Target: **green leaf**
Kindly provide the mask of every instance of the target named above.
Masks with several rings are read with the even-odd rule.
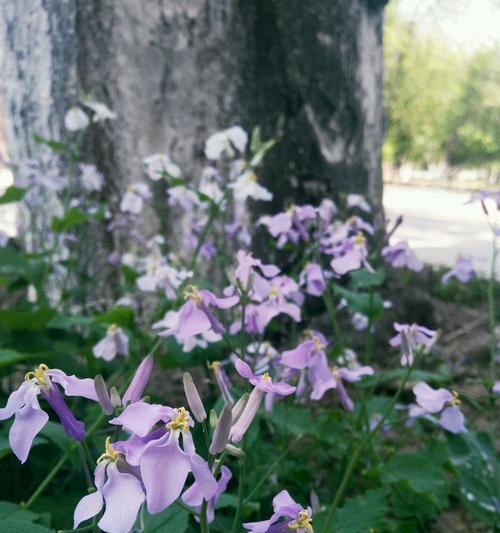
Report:
[[[384,309],[383,300],[379,293],[355,292],[351,291],[339,285],[334,284],[335,293],[345,299],[349,308],[373,319],[375,319],[381,315]]]
[[[52,230],[57,233],[67,231],[72,228],[76,226],[84,224],[88,220],[89,216],[77,207],[72,207],[65,213],[63,217],[53,217],[52,222]]]
[[[17,187],[12,185],[7,188],[2,196],[0,196],[0,204],[4,204],[21,201],[24,196],[27,190],[26,188]]]
[[[31,354],[24,354],[12,349],[0,349],[0,368],[3,367],[12,365],[26,360],[32,359],[35,357]]]
[[[70,330],[77,326],[83,326],[88,327],[93,323],[93,319],[82,315],[74,315],[70,316],[60,315],[56,315],[48,322],[47,327],[53,329]]]
[[[0,504],[0,531],[3,533],[46,533],[54,530],[52,530],[35,522],[40,521],[40,516],[30,511],[25,510],[13,503],[2,501]]]
[[[344,505],[338,510],[335,516],[333,533],[367,533],[372,529],[377,530],[384,525],[384,516],[387,512],[387,501],[388,491],[384,488],[379,488],[348,499]],[[313,523],[315,531],[323,531],[326,518],[326,514],[313,516]]]
[[[412,453],[414,454],[402,454],[396,455],[386,464],[382,467],[381,479],[383,483],[390,484],[405,481],[414,492],[421,494],[428,494],[431,500],[439,507],[445,507],[447,503],[447,499],[450,489],[449,483],[440,467],[436,466],[423,454]]]
[[[47,324],[54,315],[55,311],[49,308],[42,308],[34,311],[16,310],[0,310],[0,328],[10,330],[33,331],[43,331]]]
[[[73,443],[74,442],[65,432],[61,424],[54,422],[49,420],[40,432],[39,435],[46,438],[58,446],[63,451],[68,451]]]
[[[66,151],[66,145],[60,142],[55,141],[50,139],[47,139],[36,133],[33,137],[35,143],[45,145],[51,148],[52,151],[58,153],[62,153]]]
[[[116,324],[122,327],[129,328],[133,326],[134,314],[133,309],[128,307],[123,306],[119,306],[105,313],[99,315],[95,317],[95,321],[99,323],[110,324]]]
[[[169,507],[163,512],[153,515],[147,515],[145,519],[145,527],[142,533],[184,533],[188,527],[189,513],[180,507],[174,504]]]
[[[457,475],[460,486],[460,498],[464,506],[478,519],[492,526],[499,511],[496,502],[500,501],[500,465],[497,454],[495,454],[494,446],[489,435],[485,433],[468,432],[454,435],[448,433],[448,448],[451,461]]]
[[[358,289],[366,289],[372,287],[376,287],[380,286],[384,282],[385,276],[384,271],[380,270],[374,271],[376,272],[371,272],[366,269],[361,269],[350,272],[350,275],[353,288]]]

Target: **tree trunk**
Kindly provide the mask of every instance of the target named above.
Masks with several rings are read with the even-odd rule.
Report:
[[[0,43],[3,59],[4,124],[11,158],[14,162],[37,153],[32,138],[35,133],[60,139],[65,111],[84,94],[105,103],[118,113],[118,119],[100,126],[84,141],[89,161],[94,161],[106,176],[108,197],[114,205],[127,183],[142,179],[142,157],[155,152],[168,153],[187,173],[195,176],[201,165],[204,139],[212,132],[240,122],[247,130],[259,125],[266,137],[276,137],[279,141],[266,162],[261,175],[262,182],[275,193],[272,209],[282,208],[287,202],[318,202],[323,196],[349,192],[367,194],[377,213],[381,213],[381,170],[380,151],[383,134],[382,80],[382,29],[384,0],[185,0],[162,0],[143,2],[132,0],[3,0],[0,4]],[[163,207],[164,190],[158,186],[157,206]]]

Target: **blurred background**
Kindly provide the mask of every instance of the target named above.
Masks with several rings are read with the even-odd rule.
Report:
[[[471,190],[500,188],[500,3],[496,0],[409,0],[338,2],[330,9],[322,2],[314,2],[302,12],[302,22],[288,20],[300,7],[291,1],[289,16],[282,2],[253,2],[251,7],[209,9],[200,2],[187,2],[183,8],[165,1],[158,10],[125,6],[121,11],[104,2],[93,18],[103,23],[92,28],[81,27],[86,7],[70,2],[64,10],[49,2],[43,12],[36,1],[27,10],[7,0],[3,4],[3,114],[0,141],[0,154],[4,163],[0,172],[0,188],[12,184],[12,175],[6,163],[37,153],[30,140],[34,133],[58,135],[62,114],[82,93],[101,96],[124,120],[134,140],[104,130],[86,148],[106,166],[116,164],[108,173],[109,182],[126,181],[123,168],[130,168],[133,149],[141,157],[154,148],[168,151],[181,164],[199,157],[202,134],[233,124],[234,118],[248,127],[262,126],[264,132],[281,140],[263,179],[275,184],[276,203],[285,203],[280,185],[287,180],[294,196],[319,196],[330,189],[363,192],[376,208],[382,196],[377,153],[381,145],[385,215],[390,220],[402,213],[406,220],[396,236],[407,240],[422,260],[437,265],[452,265],[460,252],[476,257],[478,270],[485,271],[490,257],[489,233],[479,209],[465,204]],[[88,37],[114,15],[114,28],[135,26],[138,34],[118,38],[111,27],[108,39],[91,47]],[[11,203],[0,208],[0,229],[10,235],[16,234],[15,208]],[[39,54],[51,54],[51,64],[41,73],[35,47],[40,46]],[[382,69],[378,59],[383,54],[383,115],[378,87]],[[201,33],[196,30],[201,14],[211,20]],[[225,101],[213,96],[227,80]],[[279,43],[265,36],[267,29],[281,34]],[[232,66],[223,45],[225,37],[230,56],[243,65]],[[60,23],[68,19],[75,25],[66,32]],[[67,51],[68,40],[76,40],[77,51]],[[126,65],[133,80],[116,71]],[[278,176],[276,168],[290,169],[289,176]],[[161,23],[139,21],[142,14]],[[344,30],[335,22],[340,14],[344,19]],[[31,24],[37,26],[35,37],[28,35]],[[12,35],[13,23],[25,29]],[[138,78],[148,71],[153,82]],[[289,36],[295,28],[302,41]],[[383,52],[379,40],[383,19]],[[349,25],[358,37],[351,41]],[[364,96],[352,97],[360,87]],[[359,155],[361,171],[353,162]],[[359,105],[364,116],[351,108]],[[315,33],[319,45],[310,42]],[[95,149],[103,139],[105,147]],[[210,77],[220,79],[214,86]],[[112,75],[116,80],[104,83]]]

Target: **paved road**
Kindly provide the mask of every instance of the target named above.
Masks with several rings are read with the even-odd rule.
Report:
[[[488,271],[491,254],[491,234],[486,224],[483,212],[479,204],[463,205],[469,199],[470,193],[427,188],[393,185],[386,185],[384,191],[384,202],[387,218],[393,219],[401,213],[404,217],[404,222],[395,235],[394,240],[407,240],[419,258],[428,263],[439,265],[452,265],[459,253],[475,257],[476,270],[484,272]],[[497,272],[500,278],[500,263],[497,267]]]

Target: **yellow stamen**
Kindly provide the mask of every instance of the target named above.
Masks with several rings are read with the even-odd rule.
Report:
[[[135,189],[133,185],[128,185],[126,191],[127,189],[127,192],[131,193],[135,192]]]
[[[324,350],[326,346],[322,343],[320,338],[316,335],[312,335],[311,338],[314,344],[314,347],[315,351],[322,351]]]
[[[176,430],[189,431],[189,422],[190,418],[188,412],[183,407],[177,408],[177,416],[173,418],[170,422],[166,424],[166,428],[172,430]]]
[[[202,298],[198,287],[194,285],[188,285],[184,291],[183,295],[185,300],[191,299],[192,300],[197,304],[201,304],[202,302]]]
[[[50,387],[50,380],[47,374],[48,370],[49,372],[49,367],[45,364],[41,364],[33,371],[29,372],[25,374],[25,380],[28,381],[35,379],[38,385],[45,387]]]
[[[338,379],[339,377],[339,368],[337,366],[333,366],[330,368],[331,374],[332,374],[334,378]]]
[[[116,335],[119,329],[119,327],[117,324],[113,323],[108,327],[107,332],[110,335]]]
[[[288,524],[288,528],[293,530],[304,529],[309,533],[313,533],[312,520],[307,510],[301,510],[298,514],[297,519],[293,521]]]
[[[364,236],[361,232],[357,232],[359,233],[355,236],[354,241],[355,244],[360,245],[364,244],[366,241],[365,237]]]
[[[270,296],[275,297],[279,296],[279,289],[276,287],[272,287],[269,292]]]
[[[257,182],[258,178],[255,172],[253,171],[251,171],[248,176],[248,178],[252,181]]]
[[[97,465],[101,462],[106,460],[111,462],[115,462],[118,459],[124,455],[120,452],[116,451],[111,445],[109,435],[105,440],[105,452],[97,460]]]
[[[207,367],[210,369],[215,371],[220,369],[221,365],[221,362],[219,361],[213,361],[211,362],[207,362]]]
[[[262,378],[266,381],[271,382],[272,380],[270,376],[269,372],[265,372],[262,376]]]
[[[450,405],[453,406],[457,406],[461,404],[461,400],[459,396],[458,392],[453,390],[452,393],[452,398],[449,402]]]

